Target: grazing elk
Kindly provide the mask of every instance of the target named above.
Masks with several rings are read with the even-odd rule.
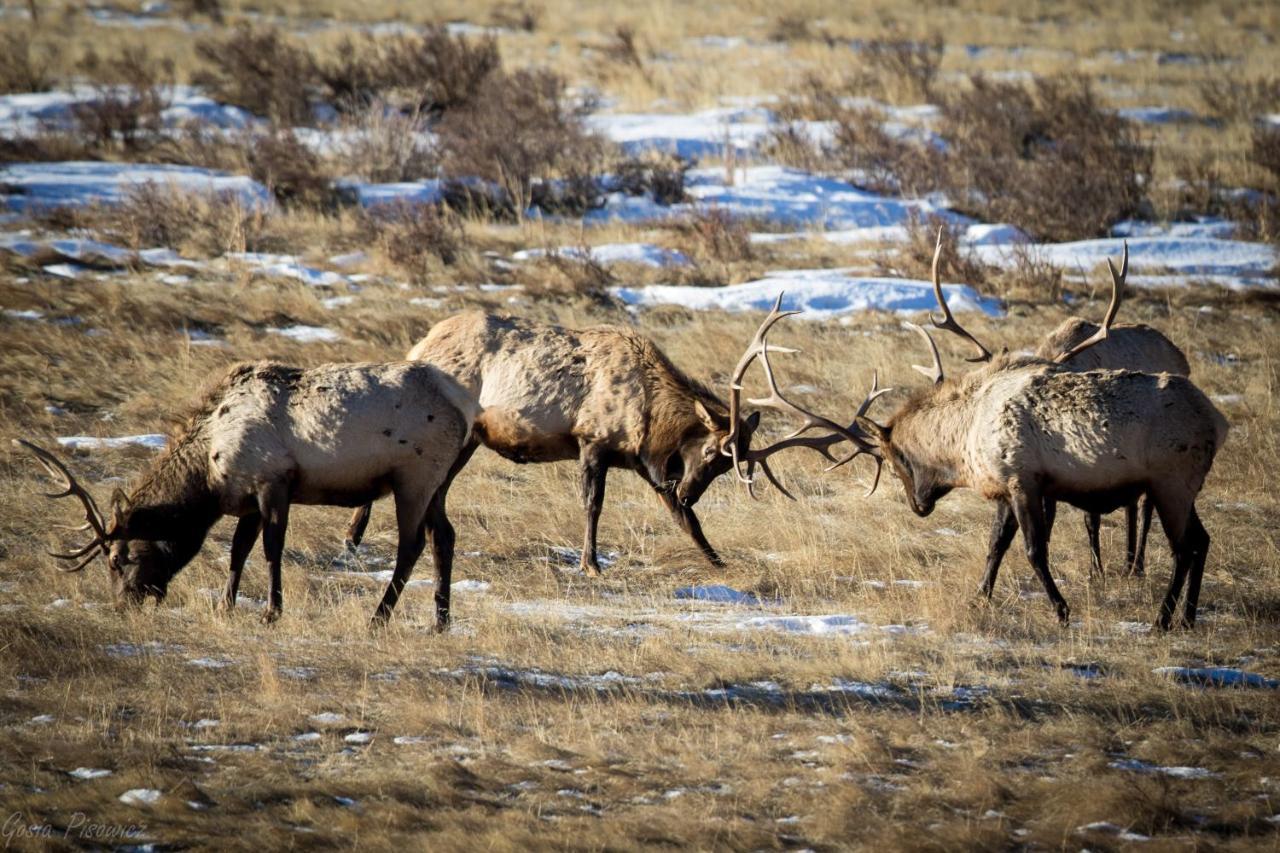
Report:
[[[1166,373],[1187,377],[1191,370],[1184,353],[1161,332],[1143,324],[1112,324],[1120,306],[1128,268],[1128,250],[1126,244],[1119,274],[1112,267],[1112,297],[1102,326],[1077,318],[1067,319],[1045,338],[1035,352],[1036,356],[1079,372],[1095,370],[1126,370],[1153,374]],[[1154,506],[1148,497],[1141,501],[1141,527],[1138,526],[1139,500],[1126,505],[1126,573],[1139,577],[1144,574],[1146,544]],[[1008,507],[1000,503],[992,524],[986,572],[995,573],[1016,532]],[[1085,525],[1091,551],[1091,574],[1104,574],[1099,537],[1101,515],[1088,511],[1085,515]],[[944,319],[934,325],[945,329],[949,313],[941,293],[936,254],[933,275],[935,296],[944,313]],[[1052,528],[1057,506],[1052,503],[1046,506],[1047,524]],[[1105,336],[1098,337],[1101,329],[1106,329]],[[991,358],[985,351],[982,360]]]
[[[357,506],[391,492],[395,500],[399,538],[394,575],[373,617],[375,626],[388,620],[430,533],[436,576],[436,629],[447,627],[454,533],[445,513],[446,493],[468,442],[479,405],[450,377],[434,367],[420,363],[342,364],[303,369],[264,362],[233,366],[214,387],[129,494],[116,490],[108,518],[55,456],[29,442],[19,440],[65,488],[49,497],[77,497],[83,504],[92,541],[73,552],[53,556],[82,562],[64,571],[80,571],[99,555],[106,557],[118,601],[138,604],[148,596],[162,599],[172,578],[198,553],[212,525],[223,515],[237,516],[223,607],[233,608],[245,562],[260,530],[270,578],[270,598],[264,621],[273,621],[282,612],[281,563],[290,504]]]
[[[852,425],[879,464],[887,461],[902,483],[911,509],[922,518],[930,514],[938,500],[956,488],[970,488],[1007,508],[1009,521],[1002,533],[1022,532],[1026,553],[1062,623],[1068,622],[1070,609],[1053,582],[1048,563],[1049,529],[1046,506],[1062,500],[1089,512],[1110,512],[1146,493],[1153,501],[1175,556],[1175,570],[1156,622],[1161,629],[1168,629],[1177,600],[1186,586],[1182,625],[1194,625],[1202,574],[1210,540],[1196,512],[1195,501],[1229,426],[1205,395],[1184,377],[1109,370],[1078,372],[1055,362],[1002,355],[993,356],[944,309],[944,318],[933,323],[975,344],[986,365],[958,378],[946,380],[936,346],[926,329],[912,325],[925,339],[934,358],[932,369],[914,366],[934,381],[931,387],[916,392],[883,426],[860,414]],[[1062,354],[1063,362],[1106,339],[1107,323],[1088,339]],[[990,564],[979,591],[989,600],[996,580],[995,566]]]
[[[648,338],[624,327],[600,326],[575,330],[472,310],[439,322],[410,351],[407,358],[429,362],[452,376],[479,401],[482,411],[475,424],[474,437],[458,461],[463,465],[480,443],[518,464],[578,459],[586,521],[581,567],[587,575],[598,576],[597,529],[609,467],[635,470],[654,490],[666,508],[713,566],[722,567],[721,559],[706,538],[693,508],[709,485],[732,466],[720,450],[729,437],[745,447],[759,422],[758,412],[742,419],[731,413],[709,388],[683,374]],[[348,545],[357,547],[368,522],[370,507],[366,505],[355,511],[348,532]]]

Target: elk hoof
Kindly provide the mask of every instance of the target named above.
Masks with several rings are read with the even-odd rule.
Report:
[[[260,620],[263,625],[270,625],[277,621],[281,615],[281,610],[273,608],[268,608],[263,614]]]
[[[1057,618],[1060,625],[1064,627],[1068,627],[1070,623],[1070,608],[1065,603],[1057,607]]]
[[[974,610],[987,610],[995,606],[990,596],[986,592],[979,590],[969,601],[968,606]]]
[[[583,573],[590,578],[598,578],[602,576],[602,572],[597,565],[589,563],[583,563],[581,566]]]
[[[344,544],[345,549],[348,553],[353,554],[358,550],[359,544],[360,543],[349,537],[345,539]]]
[[[220,615],[228,616],[234,611],[235,605],[235,599],[223,598],[217,604],[214,611]]]
[[[433,630],[435,634],[442,634],[447,632],[449,628],[449,621],[447,620],[437,620],[434,625]]]

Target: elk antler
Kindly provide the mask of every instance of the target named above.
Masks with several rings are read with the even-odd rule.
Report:
[[[971,362],[989,362],[993,354],[970,333],[957,323],[945,299],[940,279],[939,269],[942,247],[943,230],[940,226],[932,264],[932,282],[935,297],[943,313],[942,320],[930,313],[930,321],[935,328],[950,331],[969,341],[980,351],[979,355],[965,360]]]
[[[921,334],[927,343],[933,358],[933,367],[929,368],[919,365],[911,364],[912,368],[929,378],[934,385],[940,384],[944,378],[944,371],[936,344],[926,329],[914,323],[907,322],[903,325]]]
[[[1060,354],[1054,359],[1058,363],[1064,363],[1088,348],[1106,339],[1111,326],[1118,312],[1122,299],[1122,295],[1127,277],[1129,254],[1126,240],[1124,244],[1121,269],[1118,275],[1109,257],[1106,261],[1112,280],[1112,294],[1110,303],[1101,326],[1094,334],[1068,351]]]
[[[776,478],[767,463],[768,457],[779,451],[793,447],[806,447],[816,450],[833,463],[827,470],[843,465],[868,449],[869,445],[854,431],[855,427],[843,427],[788,400],[778,388],[769,357],[769,351],[791,353],[798,350],[767,345],[767,334],[778,320],[798,313],[780,311],[782,296],[780,292],[771,311],[759,328],[735,369],[730,386],[730,416],[733,426],[722,444],[722,451],[733,457],[735,473],[740,481],[745,483],[753,498],[754,466],[758,462],[769,481],[789,498],[795,499]],[[770,408],[800,417],[801,425],[783,439],[762,449],[746,450],[747,476],[742,476],[741,468],[742,456],[736,443],[741,405],[742,380],[747,369],[758,355],[771,393],[766,398],[749,398],[750,404]],[[833,445],[848,440],[854,444],[854,452],[842,459],[836,459],[828,450]],[[874,399],[892,389],[879,389],[873,380],[873,390],[858,410],[861,415]],[[800,438],[802,434],[813,428],[829,429],[832,435]]]
[[[98,556],[97,548],[104,557],[108,555],[107,542],[109,538],[103,518],[92,497],[76,480],[62,463],[50,452],[24,439],[15,439],[14,444],[24,447],[34,455],[48,474],[56,480],[60,480],[64,490],[59,492],[45,493],[46,497],[54,499],[73,496],[81,500],[86,514],[86,524],[72,529],[77,530],[92,530],[95,536],[89,543],[69,553],[48,552],[51,556],[66,560],[73,560],[86,557],[70,569],[59,567],[63,572],[79,572]]]

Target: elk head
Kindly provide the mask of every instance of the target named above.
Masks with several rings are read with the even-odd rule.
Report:
[[[58,459],[48,451],[22,438],[14,442],[30,451],[46,471],[61,486],[62,491],[45,494],[50,498],[76,497],[84,508],[86,523],[77,527],[61,526],[65,529],[91,532],[93,537],[87,544],[66,553],[48,552],[51,556],[74,563],[68,567],[58,566],[61,572],[79,572],[100,556],[106,559],[116,600],[121,604],[141,604],[149,595],[159,601],[165,596],[169,581],[190,558],[180,541],[160,538],[130,538],[135,517],[129,499],[118,488],[112,498],[110,519],[104,517],[93,498]]]
[[[691,430],[667,460],[664,481],[672,484],[672,490],[679,505],[688,507],[694,505],[714,480],[729,471],[733,465],[731,459],[720,451],[730,441],[744,452],[760,422],[760,412],[755,412],[744,418],[738,418],[710,408],[700,400],[695,400],[695,411],[702,427]]]
[[[766,477],[783,495],[795,499],[777,479],[768,465],[767,459],[776,452],[793,447],[806,447],[820,453],[831,463],[826,470],[840,467],[863,453],[869,453],[872,448],[854,425],[843,427],[788,400],[778,388],[769,356],[769,352],[794,353],[798,350],[767,344],[767,335],[774,325],[783,318],[801,313],[797,311],[782,312],[781,307],[783,294],[779,293],[770,312],[756,332],[750,344],[734,369],[730,383],[730,424],[753,422],[752,431],[758,423],[759,411],[746,420],[740,420],[742,381],[748,368],[758,357],[770,390],[769,397],[747,399],[750,404],[774,409],[798,417],[801,422],[799,427],[781,440],[761,449],[751,449],[750,444],[751,434],[740,429],[730,431],[720,443],[719,454],[729,459],[738,479],[747,485],[748,491],[754,498],[754,466],[759,464]],[[876,398],[893,389],[880,389],[873,374],[872,390],[859,407],[855,416],[862,417]],[[837,459],[830,451],[833,446],[844,441],[852,442],[853,450],[846,456]],[[803,436],[812,429],[823,429],[830,432],[824,436]],[[873,492],[879,479],[880,468],[877,464],[875,483],[870,487]]]

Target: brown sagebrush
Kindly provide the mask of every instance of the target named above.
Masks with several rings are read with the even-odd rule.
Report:
[[[429,135],[427,115],[416,107],[402,113],[383,101],[375,100],[366,108],[343,115],[341,125],[344,131],[336,145],[335,157],[343,173],[358,176],[372,182],[393,182],[414,181],[435,177],[439,167],[438,155]]]
[[[910,195],[925,194],[939,185],[942,156],[926,142],[897,138],[884,129],[885,116],[877,109],[843,109],[834,120],[834,131],[828,154],[830,161],[838,166],[843,176],[857,184],[877,192]]]
[[[753,257],[749,228],[743,221],[735,218],[725,210],[715,205],[696,209],[676,225],[678,232],[690,242],[693,256],[712,259],[723,264],[749,260]]]
[[[936,80],[944,51],[944,41],[940,35],[927,40],[871,40],[863,43],[860,54],[865,64],[862,80],[865,94],[873,94],[893,102],[927,102],[932,100]]]
[[[0,31],[0,94],[15,93],[42,92],[51,89],[55,83],[49,58],[35,49],[31,33],[17,30]]]
[[[420,278],[441,265],[452,265],[458,261],[465,247],[465,234],[460,219],[445,206],[403,203],[380,205],[360,214],[360,229],[367,241],[380,244],[389,259],[415,278]]]
[[[437,127],[445,175],[454,178],[476,177],[499,186],[519,220],[532,202],[535,184],[566,175],[581,174],[580,164],[599,159],[602,144],[599,138],[587,131],[579,114],[566,102],[563,79],[547,71],[523,70],[510,74],[494,74],[486,78],[476,98],[446,113]]]
[[[162,125],[162,112],[171,104],[174,79],[174,66],[171,59],[154,59],[144,45],[124,47],[118,56],[104,58],[91,49],[77,65],[78,72],[92,82],[94,93],[91,99],[74,105],[72,110],[79,132],[90,147],[106,151],[121,150],[132,154],[157,144]]]
[[[331,209],[337,202],[337,195],[327,163],[319,155],[302,143],[291,129],[277,129],[269,133],[255,137],[247,155],[251,176],[268,188],[278,201],[286,206]]]
[[[196,42],[195,53],[204,66],[192,74],[192,82],[206,89],[215,100],[237,106],[287,126],[307,125],[313,122],[311,100],[317,73],[313,58],[304,48],[295,44],[273,27],[259,28],[241,22],[231,31],[202,38]]]
[[[406,106],[426,111],[441,112],[458,108],[471,103],[481,95],[485,82],[501,68],[501,59],[496,40],[491,35],[475,39],[450,35],[443,27],[433,27],[417,37],[402,37],[391,41],[386,48],[386,62],[394,75],[398,87],[415,96],[416,100],[406,101]]]
[[[1237,121],[1252,122],[1262,115],[1280,110],[1280,77],[1260,77],[1252,79],[1241,79],[1234,74],[1222,73],[1200,83],[1199,92],[1203,108],[1209,116],[1224,122]]]
[[[1253,128],[1248,155],[1249,162],[1266,171],[1273,181],[1280,181],[1280,128],[1273,126],[1261,126]]]
[[[514,2],[504,2],[496,4],[490,11],[490,22],[495,26],[531,33],[536,31],[545,13],[545,8],[541,5],[528,3],[523,0],[518,0]]]
[[[911,209],[904,223],[907,239],[898,249],[895,266],[898,271],[916,278],[928,278],[935,253],[939,254],[939,273],[945,277],[977,287],[985,285],[990,270],[962,242],[967,226],[961,222],[934,214],[922,215],[919,211]]]
[[[1114,222],[1139,213],[1151,170],[1152,155],[1134,125],[1102,106],[1087,83],[1063,78],[1036,80],[1032,86],[992,81],[980,76],[972,78],[970,88],[943,100],[940,131],[947,143],[941,186],[958,209],[986,221],[1012,222],[1040,240],[1062,241],[1099,236]]]
[[[686,201],[685,184],[686,174],[692,163],[678,155],[650,151],[636,156],[624,157],[613,165],[612,190],[631,196],[650,196],[655,203],[666,206]]]

